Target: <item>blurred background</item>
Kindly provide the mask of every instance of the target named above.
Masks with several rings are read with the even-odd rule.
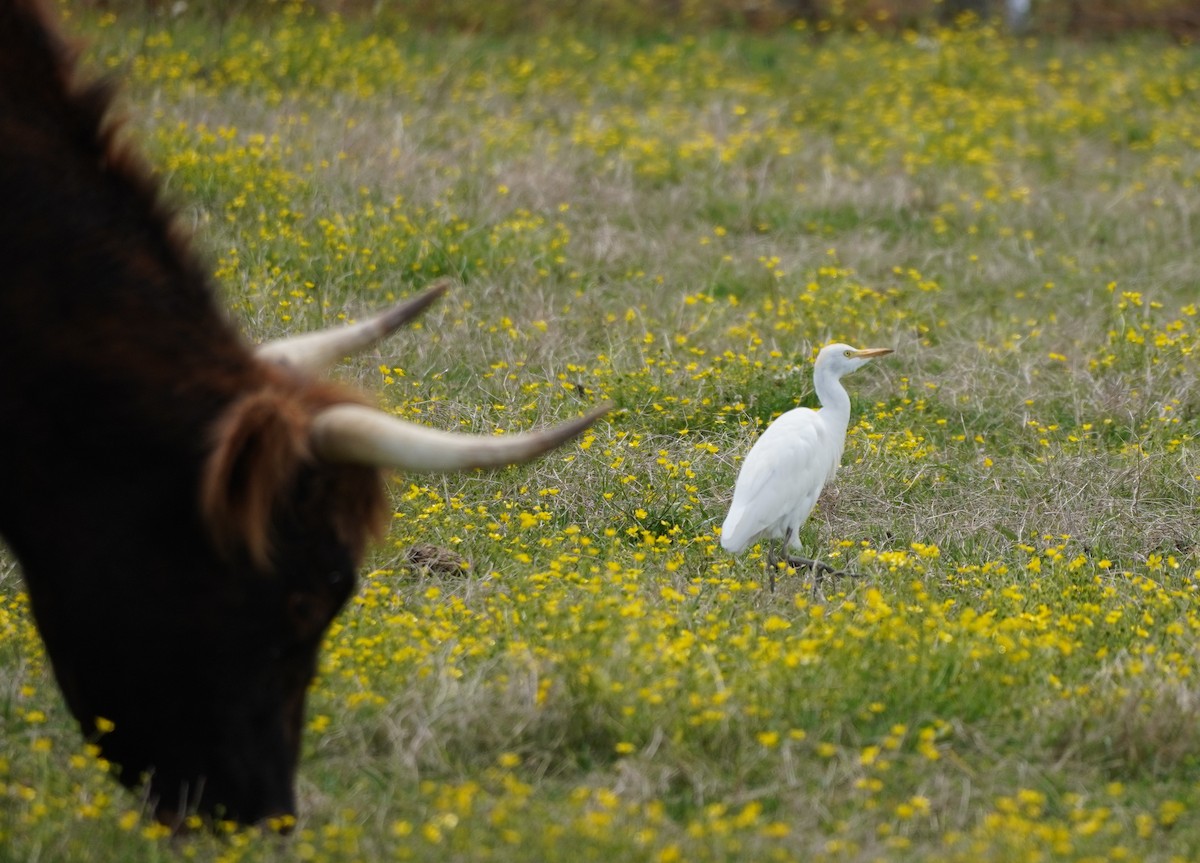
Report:
[[[536,26],[554,26],[567,23],[639,32],[717,27],[744,27],[762,31],[782,27],[810,27],[817,31],[872,28],[884,30],[914,29],[959,23],[965,19],[996,19],[1021,32],[1104,37],[1137,30],[1161,31],[1188,42],[1200,34],[1200,0],[565,0],[493,0],[484,4],[473,0],[307,0],[322,10],[350,15],[400,15],[414,26],[504,32]],[[266,10],[283,4],[277,0],[85,0],[85,5],[121,12],[167,15],[198,11],[220,17]]]

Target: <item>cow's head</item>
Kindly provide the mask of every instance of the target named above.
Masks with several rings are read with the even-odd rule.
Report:
[[[28,572],[34,607],[68,703],[85,729],[113,727],[97,739],[104,756],[119,766],[121,780],[132,786],[148,780],[150,802],[159,818],[171,824],[192,811],[249,823],[294,812],[294,782],[304,719],[305,694],[313,678],[322,635],[351,594],[365,546],[387,519],[380,472],[390,469],[420,472],[496,467],[528,460],[575,436],[598,416],[598,412],[540,432],[497,436],[452,434],[412,424],[357,402],[353,393],[318,381],[314,375],[328,362],[361,348],[410,318],[445,290],[440,284],[386,314],[359,325],[264,346],[252,360],[254,386],[242,386],[211,424],[196,480],[193,512],[180,511],[156,524],[167,534],[146,545],[168,549],[168,559],[155,566],[137,559],[138,547],[127,550],[128,570],[83,582],[83,597],[50,596],[37,572]],[[140,487],[154,507],[154,485]],[[103,535],[123,534],[115,523]]]

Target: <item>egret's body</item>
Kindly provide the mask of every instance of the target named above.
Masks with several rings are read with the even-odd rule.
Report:
[[[721,544],[728,552],[739,553],[760,540],[781,540],[778,556],[773,547],[767,556],[774,586],[774,567],[781,559],[794,566],[825,567],[810,559],[788,557],[788,546],[800,548],[799,532],[814,507],[825,484],[835,475],[842,456],[850,415],[850,398],[839,379],[872,359],[893,352],[887,348],[859,350],[841,343],[828,345],[819,352],[812,372],[820,409],[799,408],[788,411],[772,422],[747,454],[736,481],[733,500],[722,527]]]

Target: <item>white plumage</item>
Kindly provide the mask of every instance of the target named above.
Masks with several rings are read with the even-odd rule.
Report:
[[[762,538],[783,538],[790,529],[793,539],[810,514],[824,486],[835,474],[843,450],[844,432],[840,435],[817,421],[821,413],[808,408],[797,408],[782,415],[767,428],[747,455],[738,476],[730,509],[722,527],[721,545],[732,553],[741,552]]]
[[[787,557],[788,545],[799,547],[798,532],[809,516],[825,484],[835,475],[842,455],[850,414],[850,398],[839,380],[876,357],[892,353],[892,348],[858,349],[839,343],[825,346],[817,355],[813,373],[815,389],[821,409],[797,408],[783,414],[770,424],[747,454],[736,481],[733,500],[722,527],[721,544],[728,552],[739,553],[762,539],[781,540],[778,556],[773,546],[767,555],[773,590],[775,565],[782,560],[793,566],[830,567],[805,558]]]

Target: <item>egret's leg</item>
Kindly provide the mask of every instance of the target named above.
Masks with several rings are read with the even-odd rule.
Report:
[[[792,534],[792,529],[788,528],[777,551],[774,545],[769,545],[766,564],[769,574],[769,588],[772,594],[775,590],[776,573],[781,562],[796,569],[796,565],[788,555],[787,551]]]
[[[767,565],[769,572],[769,586],[771,593],[775,591],[776,573],[781,561],[794,570],[807,568],[814,573],[815,580],[819,580],[824,571],[837,574],[832,567],[819,561],[789,555],[788,550],[793,533],[792,529],[788,528],[780,544],[778,553],[773,545],[768,548]]]
[[[772,543],[768,547],[766,565],[769,575],[769,589],[773,594],[775,590],[776,573],[779,562],[786,559],[786,549],[788,540],[790,537],[790,528],[788,534],[784,539],[779,552],[777,552],[775,547]]]

